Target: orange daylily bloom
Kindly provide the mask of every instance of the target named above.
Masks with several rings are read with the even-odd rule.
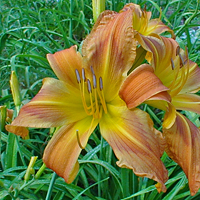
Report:
[[[191,195],[195,195],[200,187],[200,130],[189,120],[183,115],[175,110],[185,110],[195,112],[200,114],[200,97],[196,93],[200,88],[200,69],[197,64],[188,59],[188,53],[180,48],[177,42],[173,39],[161,37],[144,37],[138,34],[136,37],[140,43],[148,52],[146,58],[151,65],[154,72],[164,85],[170,89],[168,92],[171,97],[171,104],[168,103],[168,108],[164,108],[163,104],[155,98],[151,98],[145,102],[160,109],[166,110],[166,113],[163,125],[163,133],[165,137],[167,146],[166,151],[170,157],[180,165],[188,178]],[[121,91],[123,92],[122,97],[130,94],[131,88],[131,87],[122,86],[126,89]],[[128,99],[123,98],[131,108],[132,101],[130,96]],[[132,81],[130,75],[126,81],[131,85]]]
[[[15,126],[36,127],[46,128],[47,127],[60,127],[46,147],[43,157],[44,162],[46,166],[52,169],[68,183],[73,181],[78,171],[79,167],[77,159],[82,149],[86,146],[88,139],[95,128],[99,124],[101,133],[111,146],[118,160],[118,166],[132,169],[136,175],[150,178],[158,182],[156,186],[159,192],[167,190],[164,184],[167,180],[167,171],[160,159],[164,149],[163,137],[160,132],[153,128],[153,123],[147,113],[135,107],[131,110],[127,108],[125,103],[119,96],[120,87],[127,77],[127,73],[135,59],[136,43],[134,39],[132,23],[132,10],[127,8],[125,12],[117,13],[108,11],[101,15],[90,35],[86,39],[83,45],[82,52],[83,56],[76,50],[76,46],[52,54],[48,54],[47,58],[52,68],[59,80],[51,78],[45,78],[41,89],[37,95],[27,104],[20,109],[19,115],[11,124]],[[159,92],[167,95],[167,89],[154,74],[148,65],[143,65],[132,72],[138,84],[135,100],[138,105]],[[147,86],[142,85],[143,77],[148,84]]]

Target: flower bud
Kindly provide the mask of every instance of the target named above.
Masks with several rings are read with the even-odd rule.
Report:
[[[15,71],[12,71],[11,75],[10,84],[11,89],[14,102],[15,106],[17,107],[21,105],[21,97],[20,92],[18,79],[16,74]]]
[[[93,14],[93,18],[95,23],[97,19],[101,12],[103,12],[105,9],[105,0],[92,0]]]

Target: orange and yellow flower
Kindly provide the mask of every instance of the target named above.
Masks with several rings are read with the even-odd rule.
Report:
[[[167,171],[160,159],[162,155],[164,148],[163,138],[160,132],[153,128],[153,123],[148,114],[140,109],[136,108],[136,106],[155,95],[162,93],[158,98],[163,99],[169,102],[170,98],[167,92],[168,88],[164,86],[158,78],[154,75],[154,71],[146,64],[135,69],[131,74],[135,79],[134,86],[138,88],[134,98],[137,103],[132,110],[128,109],[124,101],[120,98],[119,93],[122,84],[126,79],[128,70],[130,69],[135,59],[136,49],[136,41],[134,37],[133,22],[132,24],[133,12],[131,6],[124,9],[123,12],[117,13],[109,11],[104,12],[97,21],[91,33],[84,42],[82,50],[82,55],[77,51],[76,46],[52,54],[48,54],[47,58],[52,68],[59,80],[52,78],[45,78],[41,90],[29,103],[22,107],[17,118],[12,123],[13,126],[31,127],[60,127],[46,147],[43,157],[44,163],[62,177],[69,183],[73,181],[78,171],[79,167],[77,159],[82,149],[86,146],[88,139],[95,128],[99,124],[101,134],[108,142],[111,146],[118,160],[118,166],[132,169],[136,175],[150,178],[158,182],[157,187],[158,191],[167,191],[164,183],[168,180]]]
[[[200,186],[200,130],[189,120],[185,116],[176,110],[185,110],[195,112],[200,114],[200,96],[194,93],[200,90],[200,69],[197,64],[189,60],[187,50],[180,49],[178,43],[173,39],[161,37],[152,37],[150,36],[144,37],[138,34],[136,37],[144,49],[148,51],[146,58],[151,65],[155,74],[169,90],[168,92],[171,97],[171,104],[161,101],[155,96],[145,102],[160,109],[166,110],[163,126],[163,132],[166,142],[166,151],[171,158],[180,165],[188,178],[190,190],[192,195],[196,194]],[[130,87],[134,79],[131,74],[126,81],[130,83],[123,86],[125,89],[121,91],[121,95],[131,110],[133,101],[132,100],[130,95],[135,89]]]

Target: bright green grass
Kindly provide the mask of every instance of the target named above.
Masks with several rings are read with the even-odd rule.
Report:
[[[114,200],[122,199],[147,200],[179,200],[200,199],[200,192],[193,197],[190,196],[187,181],[184,174],[178,165],[167,157],[164,153],[162,159],[169,172],[169,179],[166,184],[168,189],[166,193],[158,193],[154,185],[154,181],[144,178],[136,177],[131,170],[126,169],[122,169],[116,166],[116,159],[109,145],[101,137],[97,128],[92,135],[87,146],[82,152],[79,158],[80,168],[78,176],[72,184],[66,184],[63,179],[59,177],[48,168],[41,175],[39,179],[34,179],[32,175],[28,182],[23,180],[31,156],[39,156],[34,167],[36,173],[42,165],[42,156],[44,148],[49,140],[53,130],[45,129],[30,129],[30,140],[24,140],[12,134],[8,134],[1,125],[0,142],[0,199],[11,200],[9,199],[54,200],[68,199],[87,200],[95,200],[99,199]],[[1,79],[0,92],[0,105],[5,105],[9,108],[14,109],[14,104],[10,90],[9,85],[10,74],[12,70],[16,71],[19,79],[23,104],[27,103],[38,91],[41,86],[43,77],[55,77],[46,59],[46,54],[55,52],[75,44],[79,47],[82,41],[90,31],[93,25],[91,2],[90,0],[45,0],[47,1],[40,0],[36,1],[28,0],[0,0],[0,75]],[[193,0],[180,1],[176,0],[172,1],[150,1],[107,0],[106,5],[107,9],[118,11],[127,3],[132,2],[140,4],[153,14],[153,18],[159,17],[160,7],[162,8],[162,20],[175,31],[178,41],[182,47],[188,46],[190,59],[196,62],[200,65],[199,53],[200,47],[200,29],[199,27],[200,15],[197,11],[197,2]],[[153,119],[157,128],[161,130],[161,121],[163,113],[145,105],[143,109],[147,111]],[[187,111],[186,114],[198,127],[200,124],[198,116]]]

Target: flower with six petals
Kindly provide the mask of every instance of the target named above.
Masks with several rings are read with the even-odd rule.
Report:
[[[46,128],[47,127],[60,127],[46,147],[43,157],[44,163],[62,177],[69,183],[73,181],[79,169],[79,165],[77,160],[81,151],[86,145],[89,137],[97,125],[99,125],[101,134],[110,145],[118,159],[118,166],[132,169],[136,175],[150,178],[158,182],[157,187],[158,191],[167,191],[164,184],[167,180],[167,171],[160,159],[162,155],[164,148],[163,138],[160,132],[153,128],[153,123],[148,114],[140,109],[136,108],[139,104],[160,93],[164,95],[158,97],[170,101],[167,89],[155,75],[153,70],[146,64],[135,69],[131,74],[135,79],[134,85],[137,89],[135,96],[136,103],[132,110],[127,109],[125,102],[121,99],[119,95],[123,82],[126,82],[127,74],[135,59],[136,49],[136,41],[134,37],[133,22],[132,24],[133,14],[131,7],[127,8],[119,13],[108,11],[103,13],[98,20],[91,33],[84,42],[82,50],[83,57],[76,49],[76,46],[52,54],[48,54],[47,58],[52,68],[59,80],[52,78],[45,78],[41,90],[29,103],[22,107],[18,116],[12,123],[13,126],[36,127]]]

